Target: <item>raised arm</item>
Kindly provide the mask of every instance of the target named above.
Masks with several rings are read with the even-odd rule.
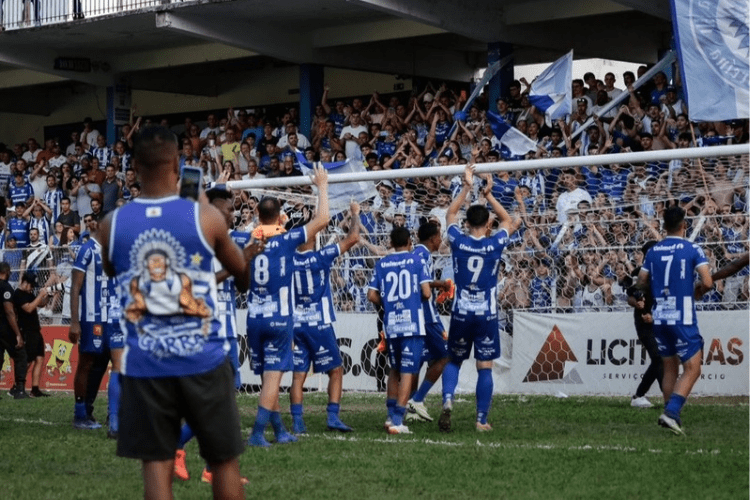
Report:
[[[361,228],[359,215],[360,213],[360,207],[358,203],[352,202],[350,205],[350,219],[348,232],[346,237],[339,242],[339,247],[342,254],[346,252],[359,242]]]
[[[312,238],[320,231],[326,227],[330,218],[328,199],[328,175],[326,170],[322,167],[315,167],[311,178],[313,183],[318,189],[318,203],[316,215],[312,220],[305,225],[306,233],[308,240]]]
[[[468,164],[465,168],[463,181],[461,190],[448,207],[446,214],[446,224],[449,226],[456,223],[457,221],[458,212],[465,202],[467,196],[473,185],[474,165],[473,164]]]

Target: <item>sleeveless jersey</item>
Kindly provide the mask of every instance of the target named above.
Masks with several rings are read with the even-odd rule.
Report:
[[[490,237],[477,238],[464,234],[455,223],[448,228],[448,237],[450,241],[456,288],[456,297],[454,301],[453,312],[460,314],[472,314],[493,316],[497,314],[497,289],[498,275],[502,252],[509,240],[508,230],[502,229]]]
[[[421,257],[411,252],[402,251],[393,253],[382,258],[376,266],[369,288],[379,292],[383,306],[384,312],[383,320],[385,333],[387,338],[418,336],[425,336],[424,321],[424,314],[422,306],[421,284],[431,280],[423,263]]]
[[[295,326],[303,324],[309,325],[330,324],[335,320],[330,282],[330,272],[333,262],[341,253],[340,249],[338,244],[331,244],[318,251],[295,252],[293,257],[294,269],[293,285],[295,302],[294,317]]]
[[[422,303],[424,312],[425,323],[428,324],[440,323],[442,324],[437,311],[435,293],[433,292],[430,298]],[[420,257],[428,275],[432,279],[434,279],[433,258],[431,253],[423,244],[418,244],[414,249],[413,253]]]
[[[643,267],[649,274],[651,292],[655,303],[652,312],[654,324],[661,325],[696,325],[693,278],[695,270],[702,265],[708,265],[704,252],[699,246],[683,238],[677,237],[668,237],[652,247],[646,256]]]
[[[219,324],[216,314],[216,282],[211,267],[214,252],[205,240],[199,218],[199,204],[173,196],[157,199],[136,199],[116,210],[112,219],[109,254],[109,259],[115,270],[121,295],[122,314],[121,323],[125,332],[125,348],[122,361],[122,373],[128,376],[147,378],[188,376],[207,372],[219,366],[226,358],[222,340],[218,335]]]
[[[84,322],[99,323],[107,323],[107,280],[102,267],[102,247],[95,238],[91,238],[81,246],[72,269],[84,272],[84,278],[80,294],[79,310],[80,314],[80,321]]]

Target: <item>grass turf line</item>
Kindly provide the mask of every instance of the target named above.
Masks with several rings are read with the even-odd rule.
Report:
[[[495,396],[490,417],[494,432],[478,434],[474,430],[474,396],[465,396],[455,405],[452,434],[440,434],[435,423],[411,423],[412,436],[389,436],[381,429],[386,414],[383,394],[344,394],[341,418],[357,431],[346,435],[325,431],[325,394],[305,395],[305,417],[310,435],[291,445],[275,446],[269,450],[247,449],[240,459],[242,473],[251,480],[246,490],[248,497],[316,499],[345,498],[592,498],[748,498],[748,398],[706,398],[690,400],[682,414],[686,436],[678,438],[656,424],[660,409],[641,410],[630,408],[627,398],[572,397],[565,399],[537,396]],[[76,431],[71,426],[73,398],[65,393],[50,398],[16,401],[4,396],[0,403],[0,497],[12,499],[129,499],[143,497],[139,462],[114,456],[115,442],[105,439],[105,431]],[[174,481],[174,494],[177,499],[209,499],[210,487],[199,482],[203,465],[195,442],[188,444],[188,467],[193,478],[187,482]],[[246,436],[254,420],[258,396],[238,396],[243,431]],[[106,397],[98,400],[95,416],[102,422],[106,417]],[[439,412],[439,398],[430,396],[426,403],[435,418]],[[288,399],[283,394],[282,413],[289,428]]]

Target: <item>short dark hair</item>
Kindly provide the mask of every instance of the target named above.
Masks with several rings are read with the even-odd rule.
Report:
[[[404,227],[394,227],[390,234],[390,238],[391,244],[393,248],[402,248],[407,246],[410,238],[410,234],[408,230]]]
[[[280,204],[277,198],[269,197],[263,197],[257,206],[259,220],[263,223],[273,223],[278,219],[280,211]]]
[[[439,234],[439,230],[438,225],[433,222],[428,221],[420,225],[418,229],[417,235],[420,242],[423,242],[438,234]]]
[[[134,137],[133,156],[134,161],[136,161],[147,170],[152,170],[169,161],[172,155],[168,147],[170,145],[174,147],[174,155],[179,148],[177,136],[172,131],[165,127],[158,125],[150,125],[142,128]]]
[[[223,188],[217,187],[207,190],[205,193],[208,199],[209,203],[213,203],[216,199],[223,199],[227,200],[232,199],[232,193],[228,190]]]
[[[0,274],[9,274],[11,269],[9,263],[8,263],[4,261],[0,262]]]
[[[466,212],[466,219],[468,223],[471,227],[476,228],[482,227],[486,224],[489,219],[489,211],[486,207],[482,205],[477,204],[469,207]]]
[[[676,205],[670,207],[665,210],[663,218],[664,224],[664,229],[668,232],[672,232],[678,229],[680,225],[685,219],[685,210],[678,206]]]

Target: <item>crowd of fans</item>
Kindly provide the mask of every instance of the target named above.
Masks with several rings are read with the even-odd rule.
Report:
[[[642,244],[661,237],[661,212],[671,204],[681,204],[691,216],[691,237],[703,245],[714,269],[748,249],[748,156],[709,159],[656,162],[597,165],[596,155],[748,142],[748,121],[692,123],[679,89],[669,84],[663,72],[636,89],[636,76],[629,71],[622,75],[625,89],[617,88],[615,74],[607,73],[601,82],[591,72],[572,82],[573,110],[568,119],[550,123],[528,101],[529,82],[514,81],[503,96],[490,105],[480,97],[466,109],[466,93],[445,85],[428,85],[413,94],[330,100],[327,87],[311,118],[309,138],[300,131],[298,109],[292,106],[277,116],[261,116],[244,109],[186,117],[180,125],[157,119],[180,135],[180,165],[201,168],[205,183],[304,175],[301,161],[360,162],[368,171],[590,155],[590,164],[579,168],[499,172],[479,182],[491,182],[495,198],[524,222],[508,248],[499,301],[508,308],[542,311],[590,311],[626,307],[626,289],[643,260]],[[85,219],[98,220],[119,205],[139,196],[140,187],[131,165],[132,134],[150,120],[142,117],[120,129],[120,139],[111,145],[87,117],[80,128],[68,137],[47,138],[42,148],[33,137],[26,144],[0,145],[0,191],[3,259],[11,263],[13,282],[24,270],[47,269],[45,286],[66,281],[65,269],[88,234]],[[388,251],[385,237],[396,224],[415,230],[423,220],[435,220],[445,232],[445,212],[461,181],[457,176],[385,180],[377,185],[378,196],[362,202],[360,243],[338,264],[331,278],[340,311],[372,311],[365,294],[375,260]],[[484,114],[488,107],[529,137],[537,147],[523,156],[514,156],[496,137]],[[306,223],[315,209],[305,188],[286,188],[271,193],[283,199],[288,228]],[[747,300],[747,272],[721,284],[704,298],[706,308],[732,307]],[[235,190],[236,229],[250,231],[257,223],[254,207],[267,190]],[[344,211],[336,216],[321,243],[332,241],[347,231],[350,216]],[[447,250],[435,265],[444,280],[453,275]],[[598,115],[608,102],[624,91],[630,95],[622,106]],[[576,132],[591,117],[594,122],[583,131]],[[61,310],[59,299],[48,314]]]

